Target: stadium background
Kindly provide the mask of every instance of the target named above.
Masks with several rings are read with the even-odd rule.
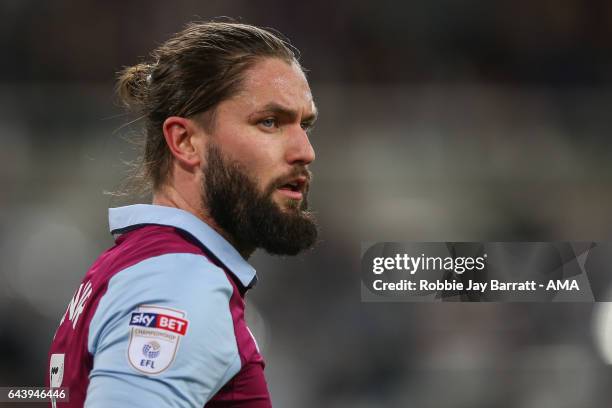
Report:
[[[412,2],[246,1],[117,2],[21,0],[0,2],[2,58],[0,75],[0,385],[42,385],[45,379],[47,350],[56,325],[84,272],[100,252],[113,243],[107,231],[106,208],[121,204],[102,192],[118,188],[134,151],[123,138],[137,127],[120,128],[127,121],[112,94],[115,74],[123,65],[132,65],[189,20],[225,15],[280,30],[300,49],[321,114],[312,139],[317,152],[311,201],[322,225],[322,243],[313,251],[297,258],[277,259],[259,253],[252,259],[261,279],[249,299],[253,310],[249,318],[268,363],[267,376],[276,407],[601,407],[610,405],[612,373],[599,354],[593,304],[365,304],[360,301],[359,263],[360,241],[465,241],[610,240],[612,228],[610,133],[612,129],[612,2],[604,0],[464,1],[441,0]]]

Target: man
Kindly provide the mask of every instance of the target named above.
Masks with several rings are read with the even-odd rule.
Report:
[[[153,205],[138,205],[109,209],[110,230],[116,239],[115,245],[100,256],[85,276],[61,320],[49,354],[49,387],[69,387],[70,402],[51,401],[53,406],[88,407],[271,407],[271,403],[263,372],[264,363],[254,339],[244,320],[244,295],[256,282],[255,270],[245,261],[257,247],[274,254],[295,254],[314,245],[318,231],[306,204],[311,174],[307,166],[316,158],[307,134],[317,115],[307,80],[291,48],[274,34],[254,26],[232,23],[211,22],[192,24],[155,50],[151,62],[124,69],[117,88],[124,103],[144,119],[146,135],[141,175],[152,187]]]

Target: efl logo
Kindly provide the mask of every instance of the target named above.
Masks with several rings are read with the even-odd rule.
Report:
[[[165,314],[145,312],[135,312],[131,314],[130,326],[139,326],[151,328],[156,328],[169,331],[181,335],[185,335],[188,323],[187,320]]]
[[[129,322],[130,330],[130,338],[127,357],[131,366],[139,372],[149,375],[157,375],[169,368],[175,359],[181,338],[185,335],[188,327],[188,321],[184,311],[153,305],[142,305],[131,313]]]

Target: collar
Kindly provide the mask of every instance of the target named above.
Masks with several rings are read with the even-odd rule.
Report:
[[[237,277],[245,288],[252,287],[256,281],[256,271],[251,265],[247,263],[235,248],[217,232],[207,224],[189,212],[176,208],[156,205],[142,204],[138,204],[109,209],[109,223],[111,235],[120,235],[124,229],[134,226],[150,224],[167,226],[171,226],[182,230],[190,234],[217,257],[217,259]]]

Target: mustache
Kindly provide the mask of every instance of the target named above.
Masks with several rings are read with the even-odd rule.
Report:
[[[279,177],[274,180],[270,183],[269,191],[272,192],[278,188],[286,184],[299,177],[305,177],[305,191],[308,191],[312,178],[312,172],[304,166],[299,166],[294,168],[287,174]]]

